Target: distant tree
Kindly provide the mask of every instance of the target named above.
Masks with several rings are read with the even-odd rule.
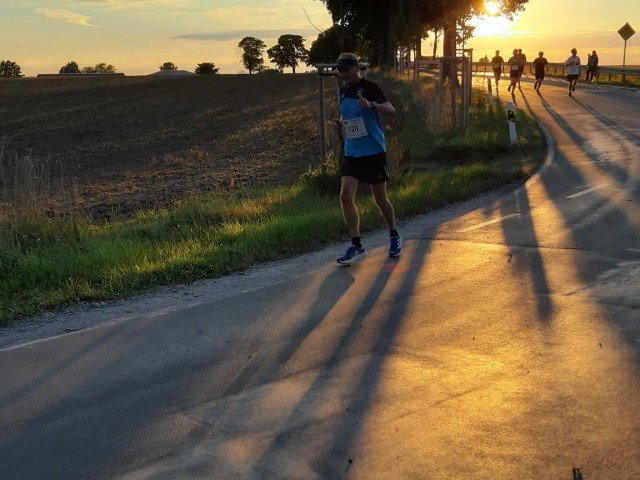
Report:
[[[462,16],[457,19],[456,38],[456,43],[464,48],[466,44],[473,36],[475,30],[475,26],[468,24],[472,17],[470,13],[469,15]]]
[[[306,65],[313,65],[317,63],[334,63],[341,52],[355,52],[357,49],[357,40],[346,32],[345,28],[336,24],[318,35],[317,39],[312,44],[306,60]]]
[[[8,60],[2,60],[0,63],[0,77],[7,78],[15,78],[23,76],[21,72],[20,66],[16,63],[12,61]]]
[[[214,63],[210,63],[207,62],[203,63],[199,63],[195,69],[195,73],[198,74],[217,74],[220,68],[216,68]]]
[[[479,62],[482,63],[489,63],[489,58],[487,54],[485,54],[485,56],[479,59]]]
[[[86,66],[81,69],[81,73],[114,73],[116,70],[114,66],[109,64],[104,63],[100,63],[93,66]]]
[[[78,65],[75,61],[72,61],[60,68],[59,73],[63,74],[64,73],[80,73],[80,69]]]
[[[294,74],[299,63],[306,60],[308,56],[308,52],[304,46],[304,39],[298,35],[287,34],[280,36],[276,45],[267,50],[267,53],[272,63],[274,63],[280,68],[291,67]]]
[[[174,63],[170,62],[165,62],[158,68],[162,71],[168,70],[172,70],[174,71],[178,69],[178,68]]]
[[[250,75],[254,71],[259,72],[264,63],[263,55],[266,45],[262,40],[252,37],[244,37],[238,44],[238,48],[242,49],[242,60],[243,64],[248,70]]]

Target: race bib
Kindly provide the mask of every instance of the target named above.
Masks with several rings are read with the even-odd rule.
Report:
[[[501,64],[493,64],[493,68],[496,69],[497,69],[501,68]]]
[[[349,139],[353,139],[369,135],[366,128],[362,117],[358,117],[350,120],[343,120],[344,131],[345,133],[345,137]]]
[[[511,70],[514,71],[519,70],[519,65],[515,64],[514,64],[512,65],[511,66]]]

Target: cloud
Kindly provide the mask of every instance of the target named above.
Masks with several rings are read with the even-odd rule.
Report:
[[[315,40],[318,34],[317,30],[311,28],[299,29],[284,29],[241,30],[235,30],[213,33],[191,34],[187,34],[171,37],[172,39],[185,40],[218,41],[240,40],[245,37],[249,36],[257,38],[277,38],[282,35],[287,34],[300,35],[307,40]]]
[[[43,15],[47,18],[57,20],[82,26],[97,27],[97,25],[92,25],[89,21],[91,17],[86,15],[75,13],[67,10],[61,9],[54,9],[40,8],[35,10],[36,13]]]

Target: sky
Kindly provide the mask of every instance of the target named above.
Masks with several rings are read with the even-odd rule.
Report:
[[[127,75],[146,75],[157,71],[164,62],[172,62],[181,70],[193,71],[199,63],[213,62],[221,73],[233,74],[244,72],[237,43],[245,36],[259,37],[269,47],[276,44],[279,36],[285,34],[302,35],[308,49],[320,31],[331,26],[331,19],[322,1],[317,0],[5,0],[0,0],[0,60],[16,61],[25,76],[34,76],[40,73],[57,73],[62,66],[73,60],[81,67],[104,63],[110,64]],[[530,0],[525,11],[517,15],[512,22],[500,17],[477,20],[476,34],[466,47],[474,48],[474,61],[499,49],[506,58],[513,48],[522,48],[531,60],[542,49],[550,62],[563,61],[575,46],[586,60],[586,54],[594,49],[598,51],[601,65],[622,65],[624,42],[616,31],[627,22],[638,32],[627,41],[626,65],[640,65],[640,1],[636,0]],[[423,53],[430,51],[430,40],[423,42]],[[274,67],[265,54],[265,64]]]

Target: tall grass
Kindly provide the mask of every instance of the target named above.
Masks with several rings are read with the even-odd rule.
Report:
[[[212,196],[186,202],[171,210],[141,211],[132,218],[98,224],[80,215],[54,219],[34,208],[28,214],[11,209],[0,222],[0,324],[8,324],[21,316],[61,307],[75,302],[125,297],[145,290],[152,286],[219,276],[245,269],[253,264],[292,256],[345,238],[345,229],[337,196],[339,177],[337,154],[333,153],[320,168],[311,170],[292,185]],[[433,90],[431,85],[407,83],[392,77],[380,77],[380,81],[398,106],[400,121],[387,126],[391,164],[390,196],[399,218],[424,213],[451,203],[465,200],[491,188],[527,178],[544,155],[542,138],[534,123],[523,114],[519,116],[521,138],[515,147],[510,147],[506,127],[506,114],[500,106],[488,107],[479,95],[475,96],[470,127],[466,132],[447,128],[440,114],[431,108]],[[362,229],[366,232],[384,225],[369,194],[359,199]],[[16,180],[4,183],[9,174],[4,172],[2,187],[12,191],[37,192],[47,189],[18,187]],[[19,158],[10,153],[10,162],[20,162]],[[7,192],[7,199],[19,198]],[[27,155],[26,163],[35,161]]]
[[[32,155],[30,151],[21,153],[11,147],[7,139],[3,137],[0,141],[0,215],[2,215],[2,210],[13,209],[17,206],[32,207],[44,198],[65,188],[65,179],[60,161],[49,158],[41,158]]]

